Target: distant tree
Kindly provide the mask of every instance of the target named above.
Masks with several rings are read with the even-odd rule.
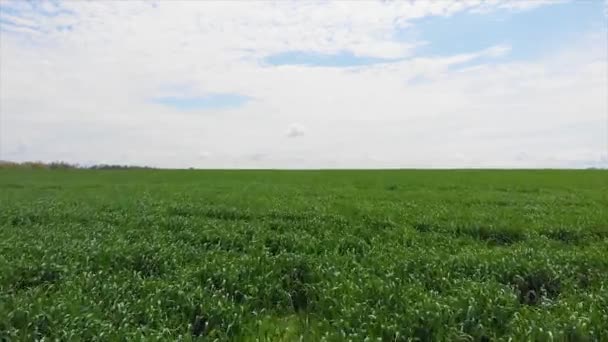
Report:
[[[138,169],[152,169],[151,167],[143,166],[122,165],[114,164],[98,164],[87,167],[62,161],[56,161],[48,163],[39,161],[15,162],[0,160],[0,169],[47,169],[51,170],[80,169],[105,170],[115,170]]]

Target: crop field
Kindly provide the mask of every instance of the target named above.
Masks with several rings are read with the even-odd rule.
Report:
[[[550,170],[526,171],[344,171],[0,170],[0,341],[62,340],[341,341],[497,341],[608,341],[608,170],[562,171]]]

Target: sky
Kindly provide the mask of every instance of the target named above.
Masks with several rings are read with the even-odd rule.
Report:
[[[608,2],[603,0],[373,1],[181,1],[114,2],[110,1],[0,1],[0,159],[15,161],[62,161],[87,165],[104,163],[176,168],[567,168],[608,167]]]

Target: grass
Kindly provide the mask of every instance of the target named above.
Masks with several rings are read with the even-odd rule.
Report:
[[[141,170],[6,170],[0,170],[0,340],[176,340],[307,341],[375,340],[462,341],[513,340],[602,341],[608,339],[608,172],[599,170],[571,171],[198,171]]]

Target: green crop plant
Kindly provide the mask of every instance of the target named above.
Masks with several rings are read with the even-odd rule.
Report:
[[[0,169],[0,341],[60,340],[303,341],[608,341],[608,172],[600,170],[442,171],[253,171],[20,169]]]

